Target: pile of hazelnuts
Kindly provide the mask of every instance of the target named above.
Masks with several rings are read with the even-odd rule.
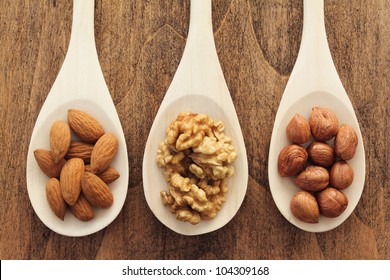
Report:
[[[318,223],[320,215],[332,218],[337,217],[343,213],[348,205],[348,198],[342,191],[349,187],[352,183],[354,178],[354,172],[351,166],[347,161],[353,158],[355,154],[358,142],[357,134],[353,128],[347,124],[340,125],[336,115],[332,110],[322,107],[313,107],[308,123],[300,114],[296,114],[287,125],[286,132],[288,138],[292,143],[283,148],[280,153],[278,159],[278,168],[279,174],[283,177],[294,177],[293,182],[303,190],[295,193],[290,202],[290,208],[293,215],[297,218],[308,223]],[[314,140],[309,144],[312,135]],[[308,144],[306,149],[301,145]]]

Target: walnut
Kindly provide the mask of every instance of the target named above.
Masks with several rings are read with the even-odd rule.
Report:
[[[191,223],[192,224],[198,224],[201,218],[198,212],[192,210],[186,209],[178,209],[176,212],[176,216],[178,220],[186,222],[184,221],[187,221]]]
[[[206,115],[202,114],[196,114],[184,112],[180,113],[176,120],[169,125],[166,131],[166,143],[174,147],[178,151],[187,149],[192,147],[196,147],[203,139],[206,133],[210,132],[213,124],[213,120]]]
[[[200,180],[199,185],[200,188],[209,196],[217,195],[221,190],[220,186],[221,182],[220,180],[214,181],[210,184],[209,185],[208,180]]]
[[[157,162],[160,167],[166,166],[172,159],[173,156],[172,155],[168,145],[164,142],[162,142],[159,144],[159,148],[157,152]]]
[[[161,199],[164,205],[173,205],[175,201],[173,197],[165,191],[164,190],[160,192]]]
[[[170,208],[171,212],[175,214],[177,219],[181,221],[186,221],[196,225],[202,219],[211,219],[215,217],[225,201],[228,190],[226,178],[233,176],[234,170],[232,164],[238,155],[232,144],[232,139],[224,134],[224,124],[220,121],[215,121],[206,115],[183,112],[166,128],[166,139],[159,145],[156,159],[158,166],[164,169],[164,175],[168,185],[169,192],[164,190],[160,192],[162,203]]]

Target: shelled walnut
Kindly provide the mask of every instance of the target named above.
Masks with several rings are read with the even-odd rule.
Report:
[[[232,144],[232,139],[224,134],[224,124],[220,121],[216,121],[204,114],[196,114],[188,112],[182,112],[177,117],[166,129],[166,139],[159,144],[156,159],[158,166],[164,169],[164,175],[169,188],[160,192],[162,203],[168,207],[178,220],[185,221],[196,224],[203,220],[211,219],[215,217],[225,201],[228,190],[227,183],[227,178],[233,176],[234,170],[232,164],[237,157],[237,153]]]

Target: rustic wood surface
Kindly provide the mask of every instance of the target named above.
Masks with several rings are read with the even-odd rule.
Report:
[[[279,213],[270,193],[267,172],[268,149],[275,115],[284,89],[297,56],[302,32],[303,5],[301,0],[213,0],[213,25],[217,49],[223,71],[241,123],[248,154],[250,176],[246,198],[235,218],[223,228],[205,235],[188,237],[174,233],[159,222],[149,209],[144,197],[141,170],[144,147],[153,119],[176,70],[185,45],[189,20],[190,1],[173,0],[167,1],[149,0],[119,1],[97,0],[95,11],[95,30],[98,53],[104,75],[124,128],[129,156],[130,177],[128,194],[123,210],[114,222],[100,232],[80,238],[64,237],[48,229],[38,218],[31,207],[26,188],[26,157],[34,122],[62,64],[69,43],[72,13],[72,0],[0,0],[0,114],[1,118],[0,167],[1,182],[0,195],[0,259],[390,259],[390,157],[389,133],[390,43],[390,2],[386,0],[325,0],[327,34],[332,55],[343,84],[356,111],[363,135],[366,155],[366,182],[362,197],[354,212],[342,225],[331,231],[317,234],[305,232],[293,226]]]

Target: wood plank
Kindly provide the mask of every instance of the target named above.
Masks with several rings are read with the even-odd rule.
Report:
[[[366,183],[361,200],[352,215],[336,229],[323,233],[308,233],[296,228],[284,219],[273,202],[268,183],[267,168],[268,151],[273,122],[280,99],[297,56],[302,30],[302,1],[272,0],[268,1],[256,0],[213,1],[213,21],[216,45],[221,65],[241,123],[248,154],[250,178],[246,197],[240,210],[231,222],[216,232],[192,237],[181,236],[168,229],[157,220],[147,206],[143,193],[141,165],[145,142],[154,117],[177,68],[185,45],[189,19],[189,0],[181,1],[96,1],[95,22],[95,36],[101,65],[106,81],[124,127],[129,157],[129,190],[123,210],[114,222],[100,232],[80,238],[64,237],[53,232],[42,223],[33,211],[27,194],[25,172],[27,150],[34,122],[61,66],[69,43],[72,11],[72,1],[40,0],[1,0],[0,19],[0,135],[1,181],[0,200],[3,204],[0,213],[0,259],[353,259],[390,259],[390,158],[389,134],[390,42],[390,2],[385,0],[363,0],[359,1],[335,0],[325,1],[326,25],[330,48],[339,75],[356,111],[361,126],[366,152]]]

